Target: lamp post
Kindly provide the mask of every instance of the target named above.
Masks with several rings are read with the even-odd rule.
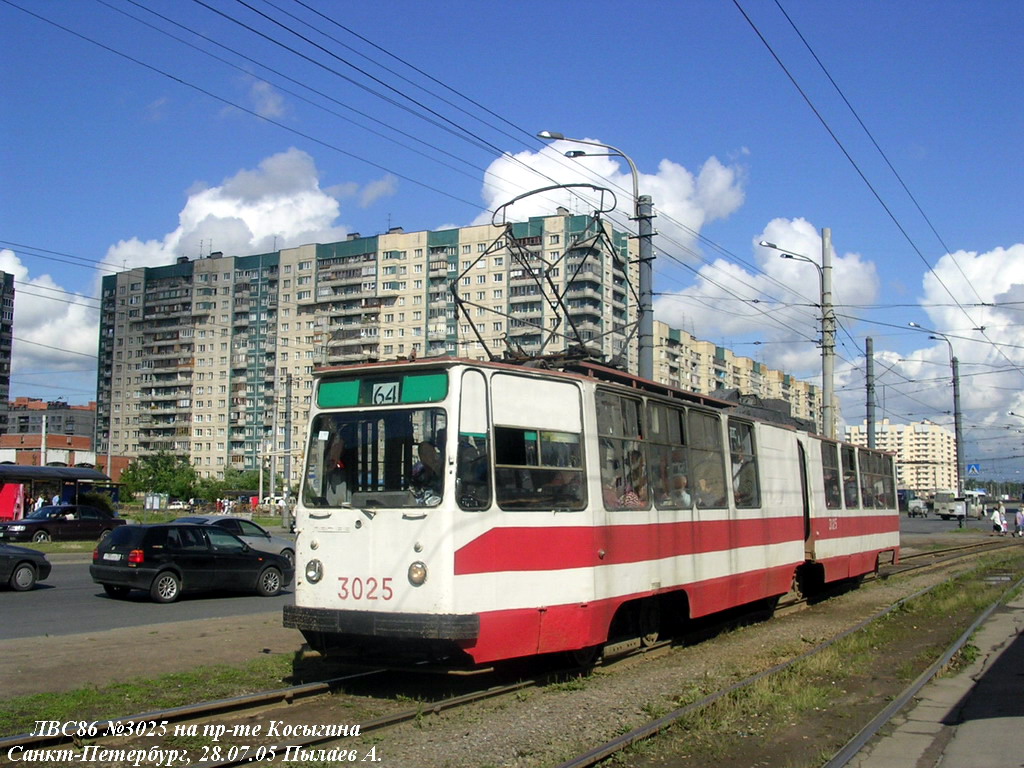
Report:
[[[831,228],[822,228],[822,256],[820,265],[810,257],[790,252],[772,243],[761,241],[758,245],[781,252],[779,257],[810,263],[816,268],[819,274],[822,340],[822,418],[824,436],[835,440],[835,420],[833,411],[835,344],[835,318],[832,297]]]
[[[536,135],[541,139],[559,140],[595,146],[610,150],[609,156],[623,157],[628,164],[632,174],[634,209],[634,218],[638,223],[639,277],[639,304],[638,373],[641,378],[654,379],[653,298],[653,201],[649,195],[640,196],[638,186],[638,172],[634,161],[622,151],[613,146],[598,142],[567,137],[560,133],[552,131],[542,131]],[[582,151],[565,152],[568,157],[581,157],[589,154]]]
[[[909,322],[909,326],[930,334],[929,339],[945,341],[949,349],[950,362],[952,375],[956,464],[956,487],[958,496],[963,496],[964,486],[964,457],[962,437],[962,423],[959,388],[959,363],[950,340],[945,334],[924,327],[914,322]]]

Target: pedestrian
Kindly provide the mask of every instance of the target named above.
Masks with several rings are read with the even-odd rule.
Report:
[[[45,503],[45,499],[41,493],[36,500],[34,506],[34,510],[37,511],[43,507]]]
[[[61,498],[59,494],[60,493],[55,493],[51,501],[52,505],[56,506],[60,504]]]
[[[1024,538],[1024,505],[1021,505],[1018,509],[1016,515],[1016,536]]]
[[[990,518],[993,525],[993,531],[996,533],[1001,533],[1001,520],[999,507],[995,507],[992,511]]]

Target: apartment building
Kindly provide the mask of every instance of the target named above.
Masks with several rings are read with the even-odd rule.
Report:
[[[10,391],[10,378],[12,354],[12,347],[15,291],[13,274],[0,271],[0,435],[8,430],[8,402]]]
[[[697,338],[685,331],[673,328],[660,321],[654,321],[655,348],[654,361],[654,376],[656,380],[681,388],[704,394],[712,394],[720,390],[735,390],[745,395],[755,395],[764,400],[781,400],[789,403],[791,416],[813,422],[821,429],[821,389],[813,385],[746,357],[734,354],[731,350]]]
[[[604,222],[558,210],[555,216],[537,217],[502,228],[489,225],[407,233],[399,227],[372,237],[351,236],[343,242],[307,245],[266,254],[226,257],[219,253],[162,267],[127,270],[103,279],[99,348],[97,420],[100,452],[133,457],[162,450],[189,454],[201,476],[218,476],[225,468],[254,469],[267,456],[298,455],[309,410],[314,366],[447,353],[475,359],[556,352],[578,343],[635,371],[636,343],[629,330],[637,315],[628,237]],[[560,307],[551,300],[555,291],[563,296]]]
[[[911,489],[921,494],[928,494],[937,489],[956,489],[956,449],[954,432],[927,420],[906,424],[893,424],[887,419],[875,424],[875,443],[877,448],[894,453],[897,461],[897,487]],[[865,446],[868,442],[867,423],[863,422],[859,425],[846,426],[846,440],[852,443]]]

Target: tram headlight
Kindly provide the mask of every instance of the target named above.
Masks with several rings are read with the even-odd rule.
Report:
[[[308,582],[314,584],[319,582],[323,576],[323,567],[321,561],[314,558],[307,562],[305,569],[305,577]]]
[[[408,573],[408,581],[414,586],[420,586],[426,581],[427,575],[427,569],[425,564],[420,561],[416,561],[409,566]]]

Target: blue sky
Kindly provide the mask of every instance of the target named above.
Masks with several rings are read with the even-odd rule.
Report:
[[[880,417],[952,423],[948,346],[906,326],[909,321],[948,334],[960,361],[967,463],[982,463],[982,475],[1019,479],[1023,422],[1007,412],[1024,413],[1024,343],[1018,330],[1024,298],[1024,228],[1021,201],[1024,70],[1019,60],[1024,7],[1015,1],[811,3],[805,0],[702,0],[634,6],[602,0],[495,4],[398,2],[384,4],[283,0],[0,0],[2,56],[0,136],[0,266],[18,279],[12,393],[81,402],[94,398],[98,277],[126,266],[164,264],[216,250],[239,255],[401,226],[410,231],[486,221],[489,210],[526,190],[551,183],[604,180],[628,206],[630,171],[617,157],[568,161],[561,153],[580,146],[534,139],[544,129],[614,145],[631,155],[657,210],[655,289],[659,319],[810,380],[821,370],[816,326],[817,270],[756,246],[762,239],[819,259],[821,227],[832,230],[835,301],[840,322],[837,379],[844,421],[858,424],[864,415],[864,338],[874,338]],[[519,215],[549,213],[556,201],[547,197]],[[139,19],[218,57],[222,62],[144,25]]]

